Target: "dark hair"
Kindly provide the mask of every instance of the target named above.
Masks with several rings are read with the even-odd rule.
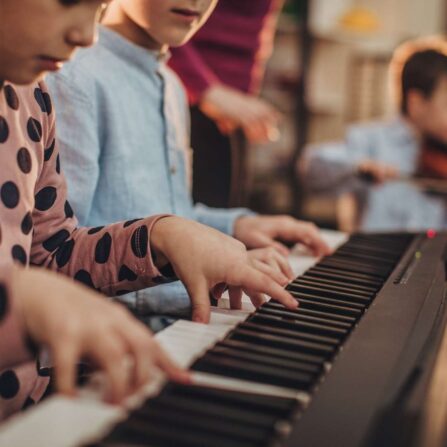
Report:
[[[403,66],[402,70],[400,83],[401,87],[400,103],[401,111],[404,115],[408,114],[408,91],[415,90],[419,91],[422,95],[428,99],[437,87],[440,80],[443,76],[447,76],[447,55],[434,49],[427,49],[420,51],[414,52],[406,61]]]

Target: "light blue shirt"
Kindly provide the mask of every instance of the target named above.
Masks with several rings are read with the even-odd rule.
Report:
[[[428,228],[447,229],[445,197],[428,194],[413,185],[400,181],[388,182],[382,185],[370,185],[358,179],[355,174],[359,162],[369,159],[395,166],[403,176],[416,174],[420,154],[419,143],[413,131],[402,117],[387,122],[378,122],[350,126],[347,131],[345,141],[311,145],[306,149],[303,160],[304,172],[303,180],[309,191],[330,194],[354,193],[358,199],[361,211],[360,228],[366,231],[397,231],[401,230],[412,231],[423,230]]]
[[[106,27],[100,27],[98,44],[91,48],[79,50],[72,61],[66,64],[60,72],[48,76],[46,80],[53,97],[57,114],[57,129],[62,161],[67,179],[69,199],[81,224],[88,226],[98,226],[113,222],[162,213],[175,214],[195,220],[232,235],[235,219],[251,212],[245,209],[215,209],[200,205],[193,206],[190,189],[189,111],[183,87],[175,74],[168,68],[160,55],[136,45]],[[169,313],[185,311],[190,307],[186,291],[179,282],[138,292],[121,298],[140,312]]]

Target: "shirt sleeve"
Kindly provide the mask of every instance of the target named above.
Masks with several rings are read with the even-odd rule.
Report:
[[[349,160],[347,148],[345,143],[328,143],[319,145],[310,145],[306,149],[300,164],[301,177],[305,186],[309,191],[321,193],[339,194],[351,189],[357,181],[355,174],[355,165]]]
[[[64,74],[59,72],[47,76],[46,81],[54,102],[58,118],[57,134],[59,143],[61,160],[64,165],[64,171],[69,187],[69,199],[79,221],[84,224],[88,221],[100,173],[100,144],[98,130],[94,123],[98,123],[97,111],[95,106],[96,102],[91,100],[93,92],[88,92],[88,85],[83,84],[83,89],[79,88]]]
[[[306,149],[300,165],[302,178],[305,185],[310,191],[336,195],[348,192],[355,192],[367,186],[357,175],[357,167],[361,161],[368,159],[378,159],[374,149],[374,130],[366,126],[351,126],[347,131],[345,140],[340,142],[329,142],[316,145],[309,145]]]
[[[32,243],[30,260],[32,264],[43,265],[72,277],[108,295],[122,294],[172,280],[172,271],[164,275],[157,269],[150,245],[151,231],[155,223],[167,215],[161,215],[112,224],[107,226],[94,228],[78,227],[77,222],[66,196],[66,183],[61,167],[57,139],[56,141],[54,114],[50,114],[44,123],[46,127],[45,132],[46,144],[54,143],[54,149],[50,155],[44,158],[35,190],[35,207],[33,211],[34,235]]]
[[[225,209],[209,207],[203,204],[197,204],[194,208],[194,219],[203,224],[214,228],[219,231],[232,236],[234,233],[234,226],[237,219],[244,216],[252,216],[257,214],[246,208],[235,208]]]
[[[197,104],[200,100],[204,92],[212,85],[220,83],[218,76],[211,70],[194,46],[194,42],[190,42],[182,46],[171,50],[172,56],[169,62],[170,67],[176,72],[181,79],[187,90],[190,104]]]
[[[12,268],[17,268],[10,265],[0,265],[0,371],[6,368],[12,367],[32,358],[32,355],[26,343],[26,333],[21,309],[17,297],[15,297],[11,282],[12,272]]]

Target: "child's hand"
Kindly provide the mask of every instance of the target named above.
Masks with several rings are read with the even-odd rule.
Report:
[[[284,244],[278,241],[286,241],[293,244],[301,243],[310,248],[316,256],[322,256],[330,254],[332,251],[322,238],[318,229],[314,224],[308,222],[300,221],[289,216],[282,215],[278,216],[248,216],[240,217],[236,222],[234,228],[234,237],[242,242],[249,248],[268,247],[272,247],[276,249],[285,256],[289,255],[289,250]]]
[[[200,103],[200,107],[203,112],[217,124],[223,134],[228,134],[239,128],[243,130],[249,141],[256,143],[277,140],[279,136],[278,125],[281,115],[274,107],[265,101],[259,98],[222,85],[216,85],[209,88],[204,94]]]
[[[367,180],[371,180],[377,183],[383,183],[386,181],[395,179],[398,177],[399,173],[398,169],[393,166],[383,163],[372,160],[367,159],[358,164],[358,171],[361,177]]]
[[[291,267],[286,257],[273,247],[266,247],[250,250],[248,251],[248,255],[254,263],[258,263],[260,265],[259,269],[262,271],[263,268],[266,274],[271,269],[283,275],[283,285],[286,285],[287,283],[295,278]]]
[[[155,251],[158,259],[165,257],[172,265],[179,279],[184,283],[192,302],[193,320],[199,322],[208,323],[210,316],[209,294],[210,290],[218,299],[228,285],[231,304],[233,308],[237,307],[243,291],[249,296],[255,306],[260,305],[263,301],[263,293],[268,295],[290,308],[296,308],[297,302],[290,294],[283,289],[284,275],[276,270],[270,268],[268,272],[264,267],[260,267],[258,260],[250,258],[244,245],[232,238],[204,225],[175,216],[171,216],[158,220],[152,229],[151,240],[151,246]]]
[[[37,345],[49,347],[55,368],[57,390],[63,394],[74,395],[76,365],[82,359],[86,359],[105,373],[109,384],[108,398],[111,402],[118,403],[148,381],[155,368],[162,370],[171,378],[178,381],[189,381],[188,373],[178,368],[166,355],[152,337],[149,330],[120,305],[112,303],[106,298],[62,276],[43,269],[25,269],[14,270],[13,290],[21,308],[27,332]]]

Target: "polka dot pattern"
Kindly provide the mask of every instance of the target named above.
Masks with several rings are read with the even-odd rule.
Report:
[[[31,231],[33,227],[33,223],[32,216],[31,212],[28,212],[24,217],[21,223],[21,230],[24,235],[28,235]]]
[[[20,195],[18,188],[14,182],[8,181],[3,184],[0,190],[0,197],[4,205],[8,208],[12,209],[16,207],[19,203]]]
[[[7,122],[5,118],[0,115],[0,143],[4,143],[8,140],[9,134],[9,127]]]
[[[56,160],[56,171],[59,175],[61,170],[60,161],[60,156],[58,153]]]
[[[27,123],[27,130],[29,138],[34,142],[40,142],[42,138],[42,127],[41,123],[37,120],[31,117],[30,117]]]
[[[68,218],[72,218],[74,215],[73,209],[68,201],[66,201],[64,207],[65,216]]]
[[[17,395],[19,391],[20,385],[19,381],[15,372],[11,370],[8,370],[3,372],[0,376],[0,396],[4,399],[11,399]]]
[[[65,266],[69,261],[71,257],[74,248],[75,242],[74,240],[69,240],[62,244],[59,248],[56,253],[56,262],[59,268],[61,268]]]
[[[15,111],[19,109],[19,99],[15,90],[11,85],[6,85],[3,90],[4,90],[4,93],[6,101],[9,107]]]
[[[95,289],[95,286],[91,277],[90,273],[89,273],[85,270],[80,270],[74,275],[74,279],[78,281],[91,288]]]
[[[6,287],[4,284],[0,283],[0,323],[7,313],[8,309],[8,295]]]
[[[15,261],[17,261],[23,265],[27,265],[27,255],[25,249],[21,246],[17,244],[13,246],[11,251],[12,257]]]
[[[99,240],[96,245],[95,252],[95,261],[100,264],[104,264],[108,261],[112,245],[112,239],[109,233],[107,231]]]
[[[45,211],[51,208],[54,204],[57,198],[57,191],[55,187],[49,186],[44,188],[37,193],[35,197],[35,207],[41,211]]]
[[[43,92],[41,88],[35,88],[34,93],[34,97],[41,110],[43,113],[47,113],[49,116],[52,112],[52,105],[50,96],[47,92]]]
[[[127,221],[123,224],[123,227],[126,228],[133,224],[134,223],[139,221],[143,219],[139,218],[137,219],[135,219]]]
[[[119,271],[118,277],[119,281],[125,281],[123,280],[131,281],[135,281],[138,277],[138,275],[125,265],[122,265]]]
[[[137,228],[133,233],[131,239],[131,247],[132,251],[136,257],[140,258],[144,258],[147,254],[148,244],[148,228],[144,225]]]
[[[28,149],[24,147],[23,147],[21,148],[20,148],[17,154],[17,162],[20,169],[23,173],[27,174],[31,171],[32,167],[32,162],[30,153]]]
[[[89,229],[88,232],[89,235],[92,235],[97,233],[101,231],[104,227],[105,226],[97,226],[99,227],[94,227]]]
[[[53,139],[53,140],[49,147],[44,150],[44,160],[45,162],[49,161],[54,151],[55,145],[55,139]]]
[[[67,230],[63,229],[54,234],[43,242],[43,246],[48,252],[52,252],[55,250],[64,242],[69,238],[70,234]]]

